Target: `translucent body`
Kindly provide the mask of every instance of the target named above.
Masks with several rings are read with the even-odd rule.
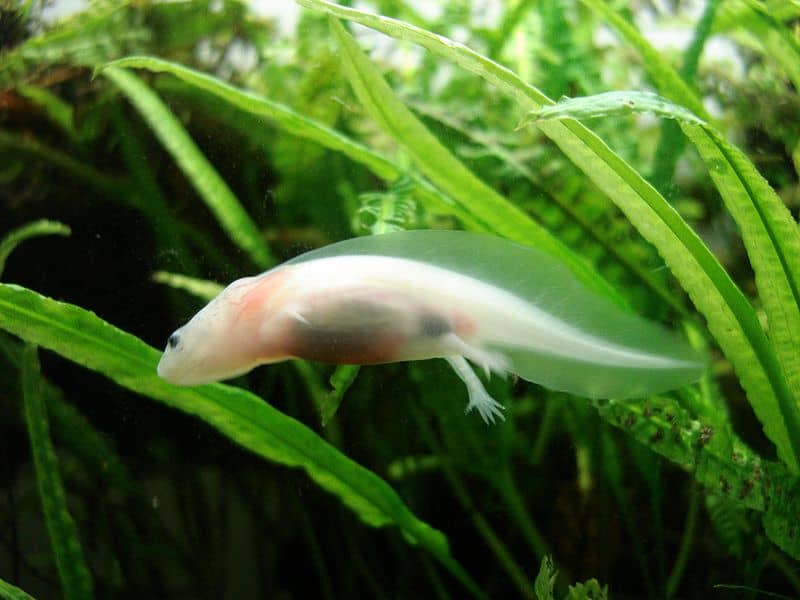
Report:
[[[188,384],[212,381],[245,372],[257,365],[296,357],[338,364],[368,364],[446,357],[470,390],[470,407],[477,407],[486,421],[499,415],[499,406],[488,396],[464,358],[488,372],[511,373],[548,387],[588,397],[632,397],[658,393],[698,379],[704,366],[687,344],[660,327],[622,310],[583,287],[562,264],[540,252],[493,237],[461,232],[412,231],[353,239],[310,252],[261,275],[234,282],[172,337],[159,366],[159,373],[171,382]]]

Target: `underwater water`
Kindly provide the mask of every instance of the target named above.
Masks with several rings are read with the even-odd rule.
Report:
[[[800,596],[800,98],[800,9],[794,2],[672,2],[581,0],[335,3],[322,0],[247,2],[15,3],[0,5],[0,598],[10,598],[791,598]],[[235,286],[184,328],[229,283],[279,267],[271,275]]]

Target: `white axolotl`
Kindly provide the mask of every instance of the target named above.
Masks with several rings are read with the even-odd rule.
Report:
[[[490,397],[467,361],[477,364],[485,373],[512,374],[550,388],[592,398],[637,398],[683,386],[699,379],[705,364],[686,342],[659,326],[626,311],[583,286],[563,264],[540,251],[491,236],[460,231],[403,231],[352,239],[309,252],[262,274],[235,281],[170,337],[157,370],[162,378],[179,385],[203,384],[244,374],[257,366],[297,358],[336,364],[374,364],[444,357],[467,386],[469,398],[467,412],[475,407],[487,423],[502,415],[502,406]]]

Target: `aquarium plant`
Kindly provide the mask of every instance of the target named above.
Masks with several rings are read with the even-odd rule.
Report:
[[[800,4],[792,0],[675,2],[581,0],[334,3],[324,0],[254,4],[229,0],[168,2],[97,0],[63,15],[64,3],[0,2],[0,449],[0,598],[184,597],[703,598],[722,595],[789,597],[800,595],[800,137]],[[449,369],[445,361],[266,360],[195,381],[181,381],[156,367],[180,341],[170,335],[235,280],[329,254],[350,238],[348,256],[403,240],[401,255],[513,287],[542,272],[559,285],[527,289],[561,316],[692,362],[668,385],[626,370],[624,386],[594,392],[583,370],[561,365],[556,383],[539,373],[548,358],[460,352],[488,373]],[[492,241],[449,250],[439,243],[409,244],[417,229]],[[483,415],[463,414],[468,395],[458,376],[496,402]],[[664,32],[676,32],[685,43],[663,46]],[[599,381],[609,373],[601,361],[591,373]],[[512,253],[536,257],[536,269]]]

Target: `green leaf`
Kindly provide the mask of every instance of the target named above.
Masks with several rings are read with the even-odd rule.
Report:
[[[592,578],[584,582],[569,586],[569,590],[565,600],[608,600],[608,586],[601,586],[596,579]]]
[[[201,152],[177,118],[151,89],[132,74],[122,69],[110,67],[102,70],[103,75],[115,83],[134,105],[193,185],[233,242],[239,246],[259,267],[264,268],[275,263],[259,230],[228,186]]]
[[[781,66],[797,90],[800,87],[800,45],[791,28],[778,21],[783,19],[779,16],[780,8],[787,9],[788,3],[779,0],[779,7],[762,6],[760,2],[749,0],[725,0],[720,8],[720,13],[715,23],[715,31],[720,32],[734,31],[734,37],[744,45],[763,55],[766,60],[776,63]]]
[[[9,256],[19,244],[28,239],[35,237],[50,235],[70,236],[71,231],[69,227],[59,222],[41,219],[22,226],[9,232],[0,242],[0,277],[4,270],[6,261]]]
[[[65,153],[40,143],[33,138],[14,135],[0,129],[0,150],[11,151],[18,157],[25,158],[30,158],[48,163],[56,167],[73,179],[90,187],[95,188],[104,194],[112,201],[127,202],[125,186],[122,181],[118,181]]]
[[[408,109],[380,74],[352,37],[336,19],[330,19],[331,26],[342,50],[342,62],[354,91],[369,114],[406,151],[423,174],[458,203],[465,211],[470,213],[481,223],[481,229],[543,250],[561,260],[589,287],[622,303],[617,292],[585,262],[522,211],[478,178],[457,159]]]
[[[793,406],[780,407],[788,427],[795,427],[795,453],[800,445],[800,418],[797,414],[800,403],[800,289],[800,230],[784,203],[743,152],[725,140],[721,134],[709,126],[697,127],[682,125],[683,132],[694,144],[706,164],[728,210],[740,229],[743,241],[756,276],[758,292],[768,319],[768,332],[789,387],[787,402],[791,402],[791,390],[795,390]],[[772,377],[782,379],[780,372],[773,372]],[[749,397],[755,408],[757,398]],[[779,402],[784,402],[784,396],[779,395]]]
[[[363,165],[384,181],[391,183],[404,176],[409,178],[416,186],[415,192],[428,203],[444,209],[469,223],[471,218],[468,213],[458,212],[452,201],[422,178],[413,173],[407,173],[387,158],[317,121],[296,112],[292,108],[234,87],[227,83],[208,75],[162,59],[144,56],[133,56],[118,60],[103,67],[139,68],[158,73],[169,73],[194,87],[205,91],[244,112],[269,119],[289,134],[313,141],[327,148],[343,154],[352,160]]]
[[[678,120],[685,134],[694,144],[706,164],[728,210],[738,225],[756,276],[756,282],[768,320],[771,345],[755,330],[750,342],[766,357],[765,366],[776,391],[776,402],[765,401],[757,394],[749,394],[748,398],[769,437],[774,440],[786,435],[790,447],[782,449],[800,458],[800,354],[797,350],[800,346],[800,231],[785,205],[744,154],[729,142],[713,127],[703,122],[687,110],[653,94],[637,92],[612,92],[581,98],[569,99],[528,113],[531,120],[574,118],[578,119],[632,112],[647,112]],[[773,348],[778,364],[772,358]]]
[[[636,113],[649,113],[662,118],[673,119],[683,122],[699,125],[705,125],[703,121],[686,108],[679,106],[656,94],[649,92],[627,91],[615,91],[589,96],[563,99],[555,104],[541,107],[530,111],[522,121],[519,127],[537,123],[538,121],[572,119],[579,120]]]
[[[534,583],[534,591],[538,600],[554,600],[554,588],[557,577],[557,571],[554,566],[552,558],[548,555],[543,557],[541,563],[539,572]]]
[[[203,90],[248,113],[269,118],[287,132],[316,142],[325,147],[341,152],[353,160],[365,165],[382,178],[392,180],[401,174],[391,162],[340,133],[312,119],[298,113],[290,107],[235,87],[209,75],[163,59],[146,56],[131,56],[110,63],[101,68],[101,73],[110,68],[143,69],[157,73],[169,73],[196,88]]]
[[[12,585],[0,578],[0,597],[4,600],[32,600],[34,598],[19,588]]]
[[[676,124],[667,122],[661,125],[661,133],[656,151],[654,156],[650,179],[658,190],[674,190],[672,182],[676,164],[685,146],[686,141]],[[696,77],[700,58],[712,28],[721,0],[709,0],[706,4],[702,15],[695,25],[692,41],[683,53],[683,60],[679,73],[680,77],[690,85],[694,84]]]
[[[737,438],[717,429],[706,421],[694,418],[680,403],[666,398],[654,397],[642,402],[599,401],[594,403],[602,417],[657,453],[693,474],[697,481],[735,507],[748,508],[762,512],[766,532],[771,540],[794,558],[800,561],[800,544],[798,540],[798,524],[800,520],[800,478],[788,472],[785,465],[763,460]]]
[[[771,540],[795,560],[800,560],[800,479],[796,478],[788,479],[781,479],[779,473],[777,477],[773,477],[774,485],[767,510],[762,519],[765,531]]]
[[[336,413],[347,391],[354,382],[360,369],[359,365],[339,365],[330,378],[330,383],[333,388],[328,394],[324,402],[321,407],[321,422],[324,427]]]
[[[782,376],[774,377],[780,367],[751,305],[706,245],[656,189],[593,133],[577,121],[541,121],[538,126],[623,212],[644,238],[653,244],[698,309],[706,318],[709,329],[734,367],[750,399],[765,405],[778,406],[778,396],[783,396],[785,405],[788,390]],[[301,4],[376,29],[394,37],[416,43],[476,74],[516,100],[524,112],[552,103],[548,97],[504,67],[457,42],[401,21],[367,13],[322,0],[297,0]],[[794,473],[800,472],[800,463],[785,424],[769,420],[766,433],[778,448],[779,455]]]
[[[643,66],[655,84],[660,93],[676,103],[685,107],[705,121],[711,122],[711,118],[698,95],[690,87],[661,53],[648,42],[635,26],[613,10],[604,0],[580,0],[587,6],[603,17],[607,23],[616,29],[628,43],[639,51],[643,58]]]
[[[219,294],[223,290],[224,286],[211,281],[200,279],[179,274],[162,271],[157,271],[152,276],[153,281],[178,289],[188,292],[190,294],[205,300],[209,301]]]
[[[51,28],[25,40],[18,46],[3,53],[3,58],[0,62],[0,88],[5,89],[27,79],[36,79],[37,75],[52,64],[90,67],[121,55],[125,47],[138,45],[147,40],[151,34],[145,27],[142,19],[133,14],[127,2],[97,2],[92,5],[92,10],[82,10],[58,22]]]
[[[43,87],[25,84],[21,84],[17,86],[17,91],[23,96],[31,100],[42,107],[50,119],[54,122],[74,141],[77,137],[77,133],[74,126],[73,117],[73,107],[62,100],[48,89]]]
[[[83,599],[93,597],[93,585],[91,576],[85,562],[76,526],[67,508],[66,497],[58,468],[58,461],[49,434],[49,426],[44,398],[43,381],[41,377],[36,346],[28,345],[24,351],[22,359],[22,387],[26,422],[32,449],[38,489],[53,551],[61,582],[63,594],[66,599]]]
[[[219,384],[187,388],[175,387],[160,379],[155,372],[160,353],[137,338],[113,327],[93,314],[76,306],[55,301],[19,286],[0,284],[0,327],[32,343],[38,344],[88,368],[100,372],[125,387],[169,406],[198,417],[243,447],[269,460],[291,467],[302,467],[318,485],[337,496],[366,523],[372,526],[396,525],[410,543],[420,545],[429,551],[477,597],[482,594],[463,569],[450,555],[447,540],[443,534],[416,518],[386,482],[342,454],[302,424],[278,411],[256,396],[244,390]]]

